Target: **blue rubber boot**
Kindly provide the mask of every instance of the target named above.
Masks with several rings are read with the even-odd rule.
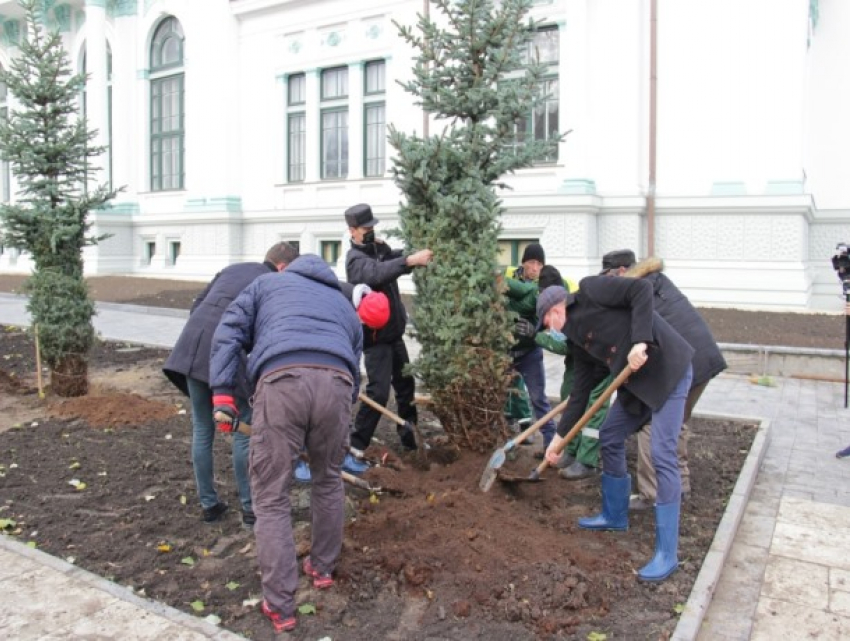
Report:
[[[293,474],[293,478],[298,482],[303,483],[311,483],[312,479],[310,469],[307,463],[300,459],[296,464]]]
[[[347,472],[354,475],[361,475],[370,468],[369,464],[354,457],[351,453],[346,454],[342,465],[342,469]]]
[[[678,568],[678,543],[680,508],[680,501],[655,505],[656,521],[656,538],[655,553],[651,561],[638,572],[638,579],[644,581],[662,581],[671,575]]]
[[[622,478],[609,475],[603,472],[601,476],[602,500],[602,513],[595,516],[580,518],[578,524],[580,528],[591,530],[601,530],[624,531],[628,529],[628,510],[631,485],[631,478],[628,474]]]

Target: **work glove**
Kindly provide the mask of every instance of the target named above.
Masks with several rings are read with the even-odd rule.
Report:
[[[219,430],[223,432],[228,433],[235,431],[238,427],[239,423],[239,413],[235,403],[233,396],[224,394],[213,395],[213,417]]]
[[[523,318],[520,318],[515,321],[514,330],[514,335],[520,338],[534,338],[537,332],[535,326],[527,320]]]

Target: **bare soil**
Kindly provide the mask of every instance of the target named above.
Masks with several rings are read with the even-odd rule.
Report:
[[[725,343],[790,346],[804,348],[843,349],[845,337],[845,319],[843,315],[817,313],[786,313],[714,308],[701,308],[700,312],[705,318],[718,342]],[[194,299],[206,285],[202,282],[116,276],[101,276],[88,278],[91,297],[97,301],[182,309],[189,309]],[[0,292],[20,293],[27,277],[22,275],[0,274]],[[413,307],[413,301],[409,296],[406,301],[409,307]],[[837,295],[841,294],[836,286]]]
[[[683,507],[680,548],[681,568],[660,586],[638,583],[635,571],[650,558],[654,543],[653,514],[633,512],[627,533],[595,533],[577,529],[576,518],[599,511],[600,501],[598,477],[570,483],[549,472],[544,483],[496,486],[486,495],[477,486],[488,456],[464,453],[431,464],[429,471],[399,450],[394,427],[383,420],[371,453],[390,452],[401,465],[373,469],[365,478],[397,492],[374,494],[348,486],[346,534],[335,587],[318,593],[303,577],[298,593],[299,604],[315,606],[315,614],[300,615],[293,638],[396,639],[586,639],[592,631],[614,639],[667,639],[677,623],[677,610],[687,599],[754,435],[754,426],[730,422],[693,420],[690,452],[692,495]],[[253,536],[242,528],[236,507],[219,524],[201,523],[190,457],[191,428],[185,401],[160,374],[165,351],[115,344],[98,344],[91,357],[92,389],[90,396],[69,401],[36,394],[33,344],[26,333],[16,328],[0,328],[0,519],[11,519],[4,533],[167,604],[202,617],[217,615],[222,626],[253,639],[273,639],[272,627],[256,609],[261,593]],[[309,489],[298,485],[291,490],[297,547],[301,557],[309,551]],[[216,476],[223,499],[238,507],[226,437],[216,442]],[[524,447],[505,468],[524,477],[536,466],[531,447]],[[424,413],[421,427],[426,438],[438,444],[442,433],[434,418]]]

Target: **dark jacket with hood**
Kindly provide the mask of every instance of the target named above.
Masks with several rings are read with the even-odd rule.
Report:
[[[288,366],[316,366],[334,368],[350,374],[354,382],[353,402],[359,393],[362,334],[360,321],[351,303],[341,291],[337,277],[321,257],[308,254],[295,259],[283,272],[263,276],[257,279],[238,296],[224,313],[213,340],[210,364],[210,384],[216,394],[231,394],[238,381],[240,353],[248,351],[248,374],[252,388],[266,373]]]
[[[275,266],[268,262],[258,263],[252,262],[231,265],[219,272],[193,303],[189,318],[184,327],[163,367],[163,372],[178,389],[188,396],[187,377],[209,384],[209,366],[212,338],[222,316],[229,305],[245,288],[259,276],[277,271]],[[236,387],[236,396],[247,399],[250,395],[250,389],[243,373]]]
[[[564,436],[583,414],[592,390],[600,381],[599,363],[603,363],[612,374],[619,374],[627,364],[628,353],[635,343],[646,342],[648,359],[643,367],[631,375],[618,394],[618,399],[626,410],[635,415],[660,409],[691,364],[694,350],[663,318],[653,311],[653,291],[650,283],[640,279],[591,275],[581,281],[578,293],[569,297],[567,304],[567,321],[563,330],[571,342],[575,357],[575,379],[569,403],[558,426],[558,434]]]
[[[391,248],[385,243],[375,242],[361,245],[352,242],[346,257],[346,280],[353,285],[364,283],[374,291],[382,292],[388,297],[390,308],[390,319],[385,327],[376,331],[364,327],[364,347],[368,349],[371,345],[392,343],[402,338],[406,328],[407,314],[401,299],[397,281],[400,276],[410,273],[413,268],[406,265],[406,257],[401,250]]]

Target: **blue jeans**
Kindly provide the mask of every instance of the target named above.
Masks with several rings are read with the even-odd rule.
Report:
[[[187,385],[191,402],[193,430],[192,439],[192,459],[197,489],[202,508],[207,510],[220,502],[214,483],[214,469],[213,448],[216,426],[213,417],[212,391],[207,383],[187,376]],[[249,448],[249,437],[239,432],[234,432],[232,444],[232,462],[241,504],[243,512],[252,512],[252,504],[247,465]],[[240,421],[250,423],[252,419],[252,409],[245,399],[236,398]]]
[[[623,408],[619,398],[612,404],[604,422],[600,428],[600,438],[603,472],[616,477],[624,477],[627,472],[625,452],[625,439],[651,420],[651,458],[656,470],[657,484],[656,504],[665,504],[679,501],[681,493],[681,481],[677,455],[678,439],[683,420],[686,402],[692,379],[692,369],[689,365],[687,370],[659,410],[652,413],[648,408],[639,415],[631,415]]]
[[[543,354],[541,347],[535,347],[521,357],[514,359],[513,366],[523,376],[534,411],[535,418],[538,420],[550,411],[551,407],[547,397],[545,388],[546,382]],[[555,433],[555,425],[552,419],[544,424],[540,431],[544,438],[544,445],[548,446],[552,440]]]

